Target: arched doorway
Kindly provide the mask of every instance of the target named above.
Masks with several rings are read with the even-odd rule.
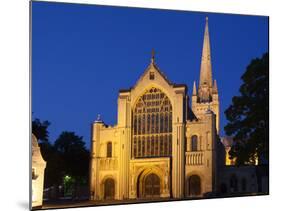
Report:
[[[193,175],[189,177],[189,182],[188,180],[189,186],[189,195],[192,196],[197,196],[201,194],[201,180],[199,176],[197,175]]]
[[[144,178],[144,181],[143,186],[144,184],[143,192],[143,196],[146,198],[156,198],[160,197],[160,179],[156,174],[152,173],[148,175]]]
[[[115,183],[113,179],[111,178],[109,178],[105,180],[104,185],[104,199],[114,199],[115,191]]]

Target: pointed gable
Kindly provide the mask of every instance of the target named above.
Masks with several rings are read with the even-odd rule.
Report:
[[[156,64],[154,55],[153,51],[150,64],[148,66],[133,87],[128,90],[120,90],[120,95],[118,96],[130,96],[131,102],[133,104],[137,101],[138,97],[142,95],[146,91],[151,88],[157,88],[159,89],[167,95],[169,99],[172,99],[175,94],[180,93],[186,93],[188,87],[184,84],[178,84],[172,83],[160,69]]]
[[[156,77],[162,77],[166,83],[172,86],[173,85],[175,85],[170,81],[169,81],[167,77],[159,68],[156,64],[155,61],[154,55],[152,55],[151,61],[149,65],[141,76],[137,82],[134,87],[136,87],[140,81],[141,81],[146,77],[147,77],[152,81],[156,79]]]

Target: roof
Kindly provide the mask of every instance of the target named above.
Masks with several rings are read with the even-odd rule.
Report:
[[[135,88],[140,80],[142,80],[142,79],[146,73],[152,69],[156,70],[169,85],[175,88],[185,88],[186,91],[187,89],[187,85],[182,83],[172,83],[168,78],[160,69],[156,64],[153,58],[151,62],[149,65],[138,80],[133,87],[131,87],[128,89],[121,89],[120,88],[119,93],[124,93],[129,92],[134,88]]]
[[[46,162],[43,158],[41,154],[40,147],[37,140],[36,136],[33,133],[32,136],[32,167],[36,167],[41,166],[45,168],[46,164]]]

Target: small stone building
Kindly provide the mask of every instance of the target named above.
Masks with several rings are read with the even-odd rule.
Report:
[[[42,206],[43,198],[44,178],[44,173],[46,165],[46,162],[42,157],[39,145],[37,139],[33,133],[32,135],[32,170],[31,174],[32,184],[32,193],[31,191],[32,197],[32,208]]]

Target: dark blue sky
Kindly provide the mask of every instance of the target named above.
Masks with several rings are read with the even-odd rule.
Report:
[[[119,89],[125,89],[133,86],[149,64],[152,47],[156,52],[156,62],[159,67],[172,82],[187,84],[190,96],[192,90],[193,81],[196,80],[198,84],[205,20],[205,16],[209,16],[209,25],[213,73],[213,78],[217,79],[220,99],[221,119],[221,134],[226,121],[223,111],[230,105],[232,96],[237,95],[241,82],[240,78],[252,58],[260,57],[264,52],[268,51],[268,18],[260,16],[248,16],[163,10],[98,6],[90,5],[32,2],[32,107],[33,117],[52,122],[49,128],[51,142],[55,140],[62,131],[73,131],[83,137],[88,147],[91,133],[90,125],[100,113],[105,123],[112,125],[117,122],[117,99]]]

